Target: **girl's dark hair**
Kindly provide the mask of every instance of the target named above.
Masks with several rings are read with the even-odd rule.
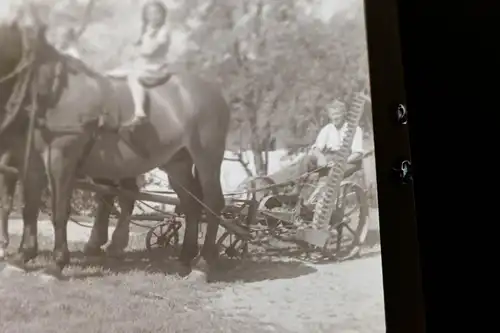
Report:
[[[160,12],[162,16],[162,25],[165,24],[167,18],[168,12],[168,10],[166,6],[162,1],[158,0],[153,0],[149,1],[143,6],[142,11],[142,22],[141,39],[142,37],[146,31],[147,25],[147,19],[146,17],[148,8],[152,6],[156,7]]]

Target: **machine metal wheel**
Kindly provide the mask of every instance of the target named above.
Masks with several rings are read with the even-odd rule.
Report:
[[[331,235],[327,240],[322,250],[324,256],[339,261],[351,259],[360,255],[361,248],[366,238],[368,231],[368,214],[369,210],[367,197],[365,192],[361,186],[353,182],[344,182],[341,185],[336,203],[336,208],[330,221],[330,229]]]
[[[248,252],[248,242],[241,238],[233,234],[228,232],[224,232],[218,240],[217,242],[217,246],[219,250],[220,255],[229,257],[231,259],[244,259]]]
[[[174,255],[178,249],[179,241],[179,230],[182,226],[182,223],[174,219],[170,221],[162,223],[149,230],[147,234],[145,239],[146,245],[147,250],[151,253],[158,251],[161,248],[163,257],[167,251],[167,255]]]

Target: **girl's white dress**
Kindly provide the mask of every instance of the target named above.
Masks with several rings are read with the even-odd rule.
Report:
[[[138,57],[132,62],[112,71],[107,72],[107,75],[114,77],[125,77],[133,73],[137,77],[146,79],[164,77],[167,72],[166,68],[167,62],[167,56],[170,43],[170,38],[167,27],[165,26],[156,29],[149,26],[139,41]]]

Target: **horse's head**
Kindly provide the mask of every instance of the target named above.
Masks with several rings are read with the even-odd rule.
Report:
[[[13,133],[21,131],[19,127],[23,125],[20,119],[26,105],[29,100],[30,85],[33,75],[43,58],[46,58],[51,47],[45,38],[45,33],[46,27],[36,16],[33,9],[27,9],[13,19],[0,22],[0,135],[0,142],[5,142]]]

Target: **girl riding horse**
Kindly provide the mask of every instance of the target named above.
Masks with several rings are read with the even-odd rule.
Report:
[[[108,75],[112,77],[126,77],[134,99],[134,116],[131,120],[124,124],[124,126],[133,126],[142,123],[146,118],[146,113],[144,109],[146,91],[140,80],[147,78],[156,78],[160,76],[165,76],[166,58],[169,48],[170,42],[170,38],[166,23],[168,11],[165,5],[160,1],[154,0],[145,4],[142,11],[142,31],[140,39],[135,44],[137,48],[137,58],[130,66],[109,72]]]

